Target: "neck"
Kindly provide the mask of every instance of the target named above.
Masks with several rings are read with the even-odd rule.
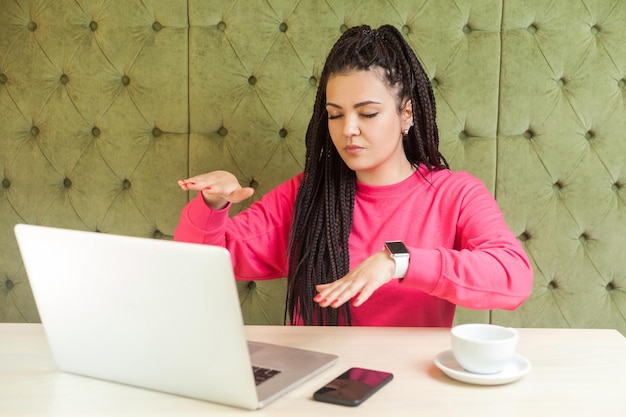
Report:
[[[389,169],[384,172],[374,171],[356,171],[356,177],[358,181],[364,184],[378,186],[392,185],[403,181],[412,175],[417,170],[407,159],[405,164],[404,162],[401,166],[394,167],[393,169]]]

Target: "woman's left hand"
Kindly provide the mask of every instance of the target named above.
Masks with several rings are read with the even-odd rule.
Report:
[[[355,308],[364,303],[377,289],[391,280],[395,270],[395,262],[384,250],[376,253],[367,258],[345,276],[334,282],[327,284],[321,284],[316,286],[318,293],[314,298],[314,301],[319,303],[320,307],[329,307],[337,308],[356,296],[352,304]]]

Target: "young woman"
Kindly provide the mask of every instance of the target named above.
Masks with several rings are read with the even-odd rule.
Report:
[[[306,135],[306,158],[304,171],[280,185],[243,212],[229,219],[228,207],[253,195],[252,188],[243,188],[229,172],[217,171],[178,181],[183,190],[199,190],[198,196],[183,209],[175,240],[224,246],[230,250],[237,280],[258,280],[288,277],[286,316],[295,325],[451,326],[456,305],[477,309],[515,309],[531,294],[532,272],[526,253],[507,226],[494,199],[480,181],[467,173],[450,171],[438,148],[439,143],[434,96],[427,76],[415,54],[396,28],[386,25],[374,30],[367,26],[353,27],[344,33],[330,51],[321,76],[313,113]]]

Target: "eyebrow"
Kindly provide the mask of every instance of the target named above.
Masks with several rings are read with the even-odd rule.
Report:
[[[352,107],[357,108],[372,104],[382,104],[379,102],[371,100],[367,100],[367,101],[360,102],[355,104],[355,105]],[[330,106],[339,109],[343,108],[339,105],[331,102],[327,102],[326,105],[326,106]]]

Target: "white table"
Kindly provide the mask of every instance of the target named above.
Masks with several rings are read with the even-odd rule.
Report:
[[[549,329],[520,329],[519,353],[531,361],[533,368],[529,374],[514,383],[498,386],[478,386],[458,382],[444,375],[433,363],[434,356],[450,347],[449,329],[326,327],[322,328],[251,326],[246,328],[249,339],[276,343],[339,354],[340,360],[336,365],[262,410],[253,412],[64,373],[55,369],[41,324],[0,324],[0,416],[198,416],[249,415],[298,417],[355,415],[380,417],[405,416],[626,416],[626,339],[615,330]],[[315,390],[352,365],[392,372],[395,379],[360,406],[355,408],[315,402],[310,397]]]

